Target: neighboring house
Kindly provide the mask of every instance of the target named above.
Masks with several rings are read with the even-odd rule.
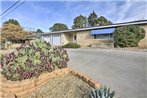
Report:
[[[126,25],[137,25],[145,29],[146,33],[147,31],[147,20],[139,20],[141,21],[136,21],[121,23],[114,24],[112,25],[102,26],[92,27],[77,29],[72,29],[63,31],[51,32],[41,34],[42,38],[48,42],[52,45],[64,45],[68,43],[77,43],[81,45],[83,47],[93,46],[94,47],[114,47],[113,39],[112,34],[113,36],[113,33],[117,27],[120,27]],[[147,35],[146,35],[144,39],[147,39]],[[146,40],[144,40],[144,44],[146,44]]]

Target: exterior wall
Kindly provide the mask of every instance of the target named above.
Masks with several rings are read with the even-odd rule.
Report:
[[[145,32],[145,37],[141,40],[140,41],[138,44],[139,47],[142,48],[147,48],[147,24],[145,25],[140,25],[140,27],[144,29],[146,33]]]
[[[67,33],[63,33],[61,36],[61,45],[64,45],[68,43],[72,42],[72,36],[73,35],[69,34],[69,32]]]
[[[94,39],[94,38],[90,33],[90,31],[79,31],[81,32],[77,32],[77,43],[81,45],[82,47],[93,46],[93,44],[94,44],[101,47],[101,45],[99,44],[104,43],[113,43],[109,46],[112,47],[114,47],[113,42],[113,40],[111,39]]]
[[[64,33],[63,33],[61,37],[62,37],[62,45],[64,45],[68,43],[73,42],[73,35],[77,34],[76,35],[77,37],[76,44],[77,42],[80,46],[81,44],[81,47],[88,47],[89,46],[98,47],[96,46],[101,47],[114,47],[113,40],[112,39],[108,40],[110,39],[106,40],[108,39],[94,39],[94,38],[90,33],[90,31],[80,31],[78,32],[72,32],[68,33],[70,32]],[[106,43],[108,44],[105,44]]]

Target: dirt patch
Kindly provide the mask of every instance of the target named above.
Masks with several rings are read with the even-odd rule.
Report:
[[[54,79],[48,81],[48,83],[35,91],[33,94],[26,98],[90,98],[89,95],[89,93],[92,89],[92,87],[90,86],[82,80],[77,77],[74,76],[70,74],[66,75],[54,78]]]

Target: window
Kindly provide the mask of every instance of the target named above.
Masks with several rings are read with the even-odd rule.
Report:
[[[96,39],[96,34],[94,34],[94,39]]]
[[[76,40],[76,35],[74,35],[74,40]]]
[[[56,34],[52,36],[56,37],[59,37],[61,35],[58,34]]]
[[[111,39],[112,38],[112,34],[96,34],[98,35],[94,34],[94,39]]]

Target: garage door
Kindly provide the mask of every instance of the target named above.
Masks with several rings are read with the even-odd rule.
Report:
[[[43,38],[46,42],[51,44],[51,36],[44,36]]]
[[[53,45],[62,45],[60,44],[61,42],[61,38],[60,34],[54,34],[53,37]]]

